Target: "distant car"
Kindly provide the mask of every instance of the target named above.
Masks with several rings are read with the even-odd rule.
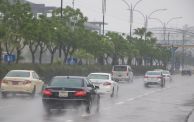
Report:
[[[183,75],[187,75],[191,76],[192,75],[192,71],[191,70],[187,70],[186,69],[182,70],[181,74]]]
[[[42,80],[41,81],[38,75],[35,71],[29,70],[12,70],[8,72],[6,76],[2,79],[1,84],[1,91],[2,97],[6,97],[8,93],[21,94],[28,94],[32,96],[33,97],[37,91],[38,92],[41,93],[41,91],[43,84],[44,84]]]
[[[97,92],[98,87],[93,85],[91,81],[88,79],[84,77],[74,76],[56,76],[52,78],[51,82],[49,82],[48,86],[46,86],[42,93],[42,101],[44,108],[46,111],[46,112],[50,113],[52,109],[74,109],[84,106],[84,111],[86,111],[88,113],[92,112],[91,111],[91,110],[95,110],[97,112],[99,111],[100,97],[100,96]]]
[[[163,70],[162,73],[164,77],[165,81],[172,81],[172,77],[169,71],[167,70]]]
[[[160,85],[162,87],[166,86],[165,85],[165,80],[163,76],[162,71],[148,71],[145,73],[144,80],[144,86],[147,87],[150,85]]]
[[[114,97],[115,94],[118,94],[118,90],[119,88],[118,83],[112,80],[112,75],[109,73],[90,73],[88,76],[88,80],[89,78],[94,85],[99,87],[99,88],[98,92],[102,94],[110,94],[111,97]]]
[[[112,74],[113,80],[117,82],[122,81],[132,82],[133,80],[133,75],[132,68],[128,65],[114,65],[112,69]]]

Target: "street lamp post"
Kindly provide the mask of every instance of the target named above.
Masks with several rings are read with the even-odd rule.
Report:
[[[133,7],[133,4],[131,3],[129,4],[126,0],[122,0],[128,7],[128,8],[130,11],[130,38],[132,34],[133,18],[133,12],[134,12],[136,7],[142,0],[137,1]]]
[[[62,11],[63,7],[63,0],[61,0],[61,19],[63,15]]]
[[[167,22],[164,22],[157,18],[151,18],[149,19],[154,19],[160,22],[163,28],[164,40],[165,42],[166,32],[166,28],[168,24],[172,21],[177,19],[181,19],[183,17],[172,17],[174,18],[170,18]],[[174,71],[175,63],[175,50],[176,50],[173,46],[172,44],[171,52],[172,50],[171,55],[171,71]],[[168,32],[168,46],[169,44],[170,38],[169,40],[170,36],[170,32]],[[183,35],[183,46],[184,44],[184,33]],[[184,52],[184,46],[183,48],[183,54]],[[184,59],[182,59],[182,62],[184,62]],[[183,68],[183,63],[182,66]]]
[[[61,59],[62,55],[62,45],[60,43],[59,50],[59,56]],[[63,0],[61,0],[61,20],[63,16]]]
[[[164,41],[166,40],[165,36],[166,38],[166,28],[168,24],[172,21],[177,19],[181,19],[183,17],[172,17],[174,18],[170,18],[167,22],[163,22],[163,21],[157,18],[150,18],[148,19],[153,19],[159,21],[161,24],[163,29]]]
[[[105,23],[105,19],[106,7],[106,0],[102,0],[102,8],[103,20],[103,33],[102,31],[104,37],[104,35],[105,31],[104,33],[105,28],[104,30]]]

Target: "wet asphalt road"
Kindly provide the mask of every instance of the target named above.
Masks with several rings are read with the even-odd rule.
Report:
[[[42,108],[41,97],[39,94],[34,99],[24,95],[10,96],[5,99],[0,98],[0,122],[184,122],[187,115],[193,107],[189,104],[194,96],[194,76],[183,76],[177,75],[173,77],[173,82],[167,82],[165,88],[162,88],[155,86],[149,88],[145,88],[143,84],[143,77],[136,77],[133,83],[124,83],[126,82],[119,83],[119,93],[118,97],[110,98],[110,96],[105,95],[101,97],[100,113],[97,114],[93,113],[89,115],[83,112],[80,112],[75,110],[55,111],[50,115],[46,114]]]

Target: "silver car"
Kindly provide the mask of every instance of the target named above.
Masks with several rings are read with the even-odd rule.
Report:
[[[144,80],[144,86],[147,87],[150,85],[160,85],[162,87],[166,86],[165,85],[165,81],[164,77],[162,73],[162,71],[148,71],[145,73]]]
[[[128,65],[114,65],[112,69],[112,74],[113,80],[117,82],[122,81],[132,82],[133,80],[133,75],[132,68]]]

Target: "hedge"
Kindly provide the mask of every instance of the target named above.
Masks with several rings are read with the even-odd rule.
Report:
[[[1,79],[5,76],[8,71],[13,70],[33,70],[37,72],[42,79],[47,80],[51,79],[54,76],[68,75],[79,76],[87,76],[89,73],[94,72],[105,72],[110,73],[112,69],[112,66],[110,65],[68,65],[52,64],[54,65],[44,64],[41,65],[37,64],[9,64],[11,65],[4,64],[0,64],[0,79]],[[162,68],[160,67],[154,67],[146,66],[148,67],[138,66],[133,66],[132,68],[135,75],[143,75],[146,71],[151,70],[158,68]]]

